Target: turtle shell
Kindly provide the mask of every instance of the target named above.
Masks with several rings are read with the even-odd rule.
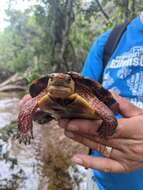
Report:
[[[75,90],[74,99],[68,98],[69,99],[64,99],[59,97],[58,101],[54,101],[50,99],[47,99],[43,98],[40,102],[39,106],[41,105],[43,112],[47,112],[48,115],[44,114],[45,118],[49,118],[49,114],[48,109],[58,118],[57,116],[59,116],[59,118],[75,118],[96,119],[102,119],[103,123],[101,127],[99,132],[103,135],[105,136],[112,135],[114,132],[117,126],[117,121],[113,113],[117,112],[118,110],[118,104],[111,94],[112,93],[104,88],[103,88],[101,84],[88,78],[86,78],[75,72],[67,72],[69,73],[65,73],[65,77],[67,74],[71,77],[74,82],[75,86]],[[37,96],[43,91],[48,92],[48,81],[51,76],[54,76],[54,72],[33,82],[30,87],[29,91],[32,97],[36,97]],[[64,80],[64,74],[62,73],[56,73],[57,74],[55,75],[60,77],[61,75]],[[52,113],[51,116],[53,117]]]
[[[70,71],[72,72],[68,72],[65,74],[69,74],[75,82],[76,90],[77,91],[82,88],[88,90],[91,95],[91,93],[94,95],[102,102],[106,105],[115,113],[118,111],[118,104],[114,98],[113,97],[110,91],[106,89],[98,82],[82,76],[79,73],[75,72],[74,72]],[[43,91],[47,87],[49,78],[51,74],[48,75],[43,77],[42,77],[39,79],[33,81],[29,88],[30,95],[33,97],[35,97]],[[83,91],[83,95],[84,97],[84,93]]]
[[[106,89],[98,82],[82,76],[78,73],[74,72],[68,72],[68,73],[72,78],[75,81],[76,89],[83,88],[87,87],[85,88],[87,89],[89,93],[94,95],[102,102],[110,108],[114,113],[118,112],[118,104],[114,98],[113,97],[110,91]],[[84,91],[83,94],[84,96]]]
[[[38,95],[45,89],[46,89],[48,82],[49,78],[48,74],[47,76],[42,77],[39,79],[32,81],[32,83],[29,88],[29,92],[32,97],[36,97]]]

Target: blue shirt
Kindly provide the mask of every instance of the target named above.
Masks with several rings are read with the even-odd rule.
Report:
[[[120,95],[127,98],[131,102],[143,109],[143,25],[138,17],[130,22],[126,30],[122,36],[120,41],[116,49],[110,59],[104,71],[103,80],[103,86],[107,89],[111,89],[115,91]],[[128,173],[106,173],[94,170],[94,174],[96,179],[97,184],[100,190],[143,190],[143,169],[141,169],[136,171]],[[98,38],[93,44],[88,55],[84,66],[82,72],[82,76],[87,76],[95,80],[99,80],[101,74],[103,69],[103,62],[102,62],[104,46],[109,36],[111,31],[107,31]],[[93,156],[102,156],[98,151],[92,151]]]

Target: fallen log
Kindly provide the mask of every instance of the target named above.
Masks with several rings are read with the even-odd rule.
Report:
[[[10,77],[0,84],[0,86],[3,86],[11,84],[18,85],[27,85],[28,83],[26,79],[21,76],[17,74],[14,74],[14,75]]]
[[[13,91],[26,91],[27,87],[26,89],[26,86],[14,85],[9,85],[1,86],[0,84],[0,92],[4,92]]]
[[[23,78],[24,77],[17,75],[19,74],[14,74],[14,75],[10,77],[6,80],[0,84],[0,92],[16,91],[26,91],[28,82],[27,81],[27,80]]]

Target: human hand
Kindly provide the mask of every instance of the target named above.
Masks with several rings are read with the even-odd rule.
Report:
[[[86,167],[93,168],[106,172],[129,172],[143,167],[143,110],[135,106],[120,96],[114,95],[115,98],[119,104],[120,113],[125,117],[118,120],[118,125],[116,133],[112,136],[105,139],[98,137],[96,133],[97,129],[100,125],[100,123],[94,123],[97,121],[81,120],[61,120],[59,123],[61,127],[65,129],[65,134],[70,138],[78,142],[83,144],[92,149],[98,150],[98,151],[102,152],[105,157],[94,157],[82,154],[73,155],[75,156],[71,159],[76,163],[82,165]],[[110,155],[106,153],[106,147],[112,147]]]

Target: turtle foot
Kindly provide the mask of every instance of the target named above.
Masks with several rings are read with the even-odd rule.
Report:
[[[14,135],[14,139],[18,139],[18,140],[20,144],[23,143],[26,145],[31,144],[31,140],[33,139],[33,135],[32,131],[30,131],[26,133],[22,133],[18,131],[16,135]]]
[[[97,131],[100,138],[105,138],[109,136],[112,136],[115,131],[115,128],[110,128],[112,127],[108,126],[103,122],[101,126]]]

